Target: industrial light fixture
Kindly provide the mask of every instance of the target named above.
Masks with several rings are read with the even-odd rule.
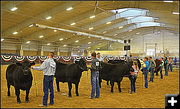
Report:
[[[33,24],[32,24],[30,25],[29,26],[29,27],[33,27]]]
[[[111,24],[111,22],[107,22],[106,24]]]
[[[50,16],[46,17],[46,20],[48,20],[52,18],[53,17]]]
[[[139,32],[135,34],[141,34]]]
[[[50,43],[47,43],[47,45],[50,45]]]
[[[13,32],[14,35],[18,34],[18,32]]]
[[[61,41],[64,39],[62,38],[58,39]]]
[[[99,49],[101,48],[96,48]]]
[[[123,26],[120,26],[119,29],[123,28]]]
[[[73,9],[74,8],[70,7],[65,10],[69,11]]]
[[[169,2],[170,3],[174,1],[170,1],[164,0],[164,2]]]
[[[87,38],[92,38],[90,36]]]
[[[63,47],[66,47],[68,45],[63,45]]]
[[[172,12],[172,14],[180,15],[179,14],[179,12]]]
[[[131,19],[135,17],[133,17],[128,17],[125,19]]]
[[[74,41],[77,43],[80,41],[78,40]]]
[[[88,42],[88,44],[91,44],[91,42]]]
[[[95,16],[95,15],[88,17],[91,18],[91,19],[96,17]]]
[[[89,30],[92,30],[93,28],[94,27],[90,27]]]
[[[87,47],[90,48],[92,47]]]
[[[25,42],[28,43],[30,43],[30,41]]]
[[[114,36],[117,36],[119,34],[114,34]]]
[[[9,10],[14,11],[18,9],[17,7],[14,7]]]
[[[57,32],[57,30],[54,30],[54,32]]]
[[[107,31],[102,32],[105,33],[107,33]]]
[[[39,37],[39,38],[43,38],[45,36],[42,35],[40,36]]]
[[[77,23],[72,23],[69,25],[75,25]]]
[[[2,41],[4,41],[3,37],[1,40]]]
[[[129,30],[130,33],[132,30]]]

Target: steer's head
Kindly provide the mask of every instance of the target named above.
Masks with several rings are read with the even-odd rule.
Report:
[[[25,61],[21,63],[17,62],[16,65],[18,65],[22,71],[24,75],[27,75],[31,73],[30,68],[33,64],[34,65],[36,64],[34,62],[30,63],[29,61]]]
[[[83,70],[83,71],[87,71],[88,70],[87,67],[85,59],[81,58],[78,62],[75,62],[78,64],[79,68]]]

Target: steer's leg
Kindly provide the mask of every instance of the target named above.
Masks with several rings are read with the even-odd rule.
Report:
[[[101,89],[101,84],[102,80],[103,79],[99,78],[99,85]]]
[[[79,82],[78,82],[76,83],[75,83],[76,95],[77,96],[79,96],[78,89]]]
[[[71,92],[72,86],[72,82],[68,82],[69,93],[68,94],[69,97],[72,97]]]
[[[111,86],[111,92],[113,93],[114,81],[111,80],[110,82]]]
[[[29,90],[31,89],[26,89],[26,95],[25,100],[27,104],[29,101]]]
[[[59,83],[59,82],[56,78],[56,81],[57,91],[60,92]]]
[[[20,96],[20,89],[16,88],[15,87],[15,91],[17,98],[17,103],[21,103]]]
[[[109,80],[107,80],[107,85],[109,85]]]
[[[7,95],[10,96],[10,85],[11,84],[7,83],[8,90]]]
[[[121,88],[121,84],[120,84],[123,78],[124,77],[120,78],[120,80],[116,83],[118,84],[118,88],[119,92],[122,92]]]

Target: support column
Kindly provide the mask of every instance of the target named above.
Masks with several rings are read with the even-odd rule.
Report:
[[[20,49],[20,56],[23,56],[23,46],[21,44]]]
[[[44,54],[44,50],[43,52],[44,48],[42,45],[41,50],[41,56],[45,55]]]
[[[58,47],[57,54],[57,56],[60,56],[60,47]]]

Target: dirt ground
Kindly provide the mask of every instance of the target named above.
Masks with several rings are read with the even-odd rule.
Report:
[[[55,87],[55,104],[52,106],[48,106],[48,108],[164,108],[165,106],[165,94],[178,94],[179,92],[178,84],[179,82],[179,70],[175,70],[174,72],[169,72],[169,76],[163,77],[165,78],[161,80],[159,76],[155,76],[155,82],[153,83],[149,83],[149,88],[143,88],[142,76],[141,72],[138,76],[136,84],[137,89],[137,93],[133,94],[129,94],[130,86],[130,82],[128,78],[124,78],[121,84],[122,90],[121,94],[118,91],[117,86],[115,83],[114,92],[115,93],[110,93],[110,86],[107,86],[105,81],[103,81],[101,91],[101,97],[98,99],[89,99],[91,89],[90,82],[90,72],[83,72],[83,73],[79,87],[79,92],[80,96],[75,96],[75,89],[73,84],[72,94],[73,98],[68,98],[67,95],[68,90],[67,83],[60,83],[61,92],[57,92],[56,90],[56,86],[54,83]],[[43,93],[42,90],[42,83],[43,75],[41,71],[38,71],[32,70],[33,74],[33,85],[30,92],[30,101],[29,103],[25,103],[25,91],[21,91],[21,99],[22,103],[17,105],[16,101],[16,97],[14,91],[14,87],[11,87],[11,95],[9,98],[7,95],[7,89],[5,76],[5,72],[7,67],[6,65],[2,65],[1,68],[1,107],[4,108],[39,108],[38,105],[41,104],[42,100]]]

